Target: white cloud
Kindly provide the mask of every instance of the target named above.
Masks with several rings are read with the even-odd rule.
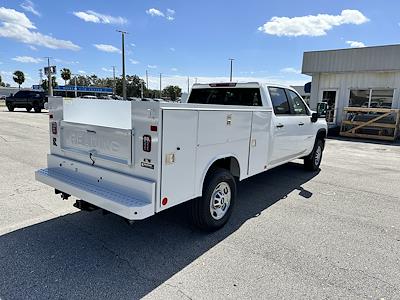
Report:
[[[288,67],[281,69],[280,72],[285,73],[300,74],[301,72],[301,71],[292,67]]]
[[[102,67],[101,70],[105,72],[113,72],[113,69],[108,69],[104,67]]]
[[[35,46],[31,45],[28,46],[31,50],[36,51],[38,50]]]
[[[78,73],[82,74],[86,74],[86,71],[82,70],[79,70]]]
[[[132,43],[129,44],[133,47],[136,47],[136,44]]]
[[[106,24],[110,24],[123,25],[128,23],[128,20],[125,18],[120,16],[114,17],[115,16],[105,15],[91,10],[88,10],[84,11],[79,11],[73,12],[74,15],[79,18],[87,22],[99,23]]]
[[[21,42],[27,44],[38,46],[43,46],[52,49],[67,49],[75,51],[81,48],[70,41],[65,40],[57,39],[51,36],[43,34],[39,32],[32,30],[37,29],[36,28],[31,21],[27,18],[25,14],[12,9],[0,7],[0,22],[2,23],[0,27],[0,37],[10,38]]]
[[[176,68],[171,68],[171,71],[176,72],[179,70]]]
[[[33,13],[34,15],[41,16],[40,12],[36,10],[35,6],[33,2],[29,0],[25,0],[24,2],[20,4],[20,7],[24,9],[25,11]]]
[[[291,18],[287,17],[274,17],[257,29],[269,35],[284,36],[321,36],[326,35],[328,30],[330,30],[335,26],[339,26],[345,24],[352,24],[359,25],[367,22],[370,20],[358,10],[343,10],[340,15],[333,15],[325,14],[311,15]]]
[[[104,52],[113,53],[121,53],[121,50],[114,46],[107,44],[94,44],[94,48],[95,47],[99,50]]]
[[[164,13],[160,10],[155,8],[151,8],[147,10],[146,9],[146,13],[151,16],[154,17],[161,17],[165,18],[170,21],[172,21],[176,18],[174,16],[175,14],[175,10],[171,9],[168,8],[166,12]]]
[[[366,46],[363,42],[357,41],[346,41],[346,45],[347,44],[352,48],[359,48],[366,47]]]
[[[55,62],[69,65],[79,64],[79,61],[70,61],[57,58],[54,59]]]
[[[15,24],[23,27],[29,29],[36,29],[36,28],[31,21],[27,18],[25,14],[17,11],[13,9],[9,9],[4,7],[0,7],[0,21],[7,24]]]
[[[153,17],[156,16],[161,17],[165,17],[164,13],[159,10],[155,8],[151,8],[147,10],[146,9],[146,13],[151,16]]]
[[[169,48],[171,50],[169,51],[175,52],[177,50],[173,47]]]
[[[172,21],[176,18],[174,16],[175,14],[175,10],[171,9],[168,8],[166,14],[166,16],[167,20]]]
[[[148,65],[147,67],[151,69],[156,69],[157,67],[157,65]]]
[[[133,64],[139,64],[140,62],[136,60],[132,59],[129,59],[129,61]]]
[[[40,58],[36,58],[28,56],[18,56],[13,58],[12,59],[12,60],[23,63],[34,63],[36,64],[43,61],[44,60]]]

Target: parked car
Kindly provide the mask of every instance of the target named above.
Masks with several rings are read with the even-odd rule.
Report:
[[[95,96],[91,95],[85,95],[80,98],[87,99],[99,99]]]
[[[6,105],[9,111],[14,111],[15,108],[25,108],[29,113],[33,108],[35,112],[39,113],[43,109],[45,104],[47,101],[47,97],[44,91],[39,91],[25,90],[21,90],[16,93],[6,98]]]
[[[253,83],[195,84],[186,104],[157,101],[108,101],[79,99],[68,103],[68,110],[62,99],[50,98],[50,151],[47,168],[36,171],[36,179],[55,188],[56,193],[61,194],[63,199],[72,195],[78,198],[76,208],[87,209],[97,207],[124,217],[130,221],[144,219],[171,207],[189,201],[192,220],[199,228],[210,231],[220,228],[228,221],[236,200],[237,182],[296,159],[303,159],[306,169],[312,171],[318,170],[321,162],[327,130],[327,123],[308,107],[296,91],[290,87]],[[247,205],[253,205],[249,196]]]

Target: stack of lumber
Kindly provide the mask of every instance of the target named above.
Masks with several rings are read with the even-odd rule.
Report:
[[[351,107],[344,107],[344,113],[340,135],[348,137],[355,137],[373,139],[393,141],[399,136],[400,118],[400,109],[373,108]]]

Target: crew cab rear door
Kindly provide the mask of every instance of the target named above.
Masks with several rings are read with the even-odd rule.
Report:
[[[297,127],[293,128],[297,132],[296,137],[297,135],[298,151],[301,152],[306,152],[313,147],[314,141],[313,128],[313,124],[311,121],[311,115],[309,110],[299,95],[292,90],[286,89],[286,93],[289,101],[291,112],[297,123]]]

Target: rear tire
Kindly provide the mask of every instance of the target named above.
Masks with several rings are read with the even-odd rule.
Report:
[[[7,106],[7,107],[10,112],[14,111],[14,106],[10,104],[8,105]]]
[[[32,108],[31,106],[27,106],[26,109],[27,112],[29,112],[33,109]]]
[[[219,229],[225,225],[231,216],[235,202],[237,189],[235,180],[231,173],[224,169],[216,169],[210,173],[204,181],[202,197],[192,200],[190,209],[193,224],[200,229],[211,232]]]
[[[41,108],[39,107],[35,107],[34,109],[35,113],[40,113],[41,112]]]
[[[324,148],[324,141],[320,139],[317,139],[314,146],[313,150],[310,155],[305,158],[304,159],[304,165],[307,170],[312,171],[316,171],[318,170],[322,160],[322,156]]]

